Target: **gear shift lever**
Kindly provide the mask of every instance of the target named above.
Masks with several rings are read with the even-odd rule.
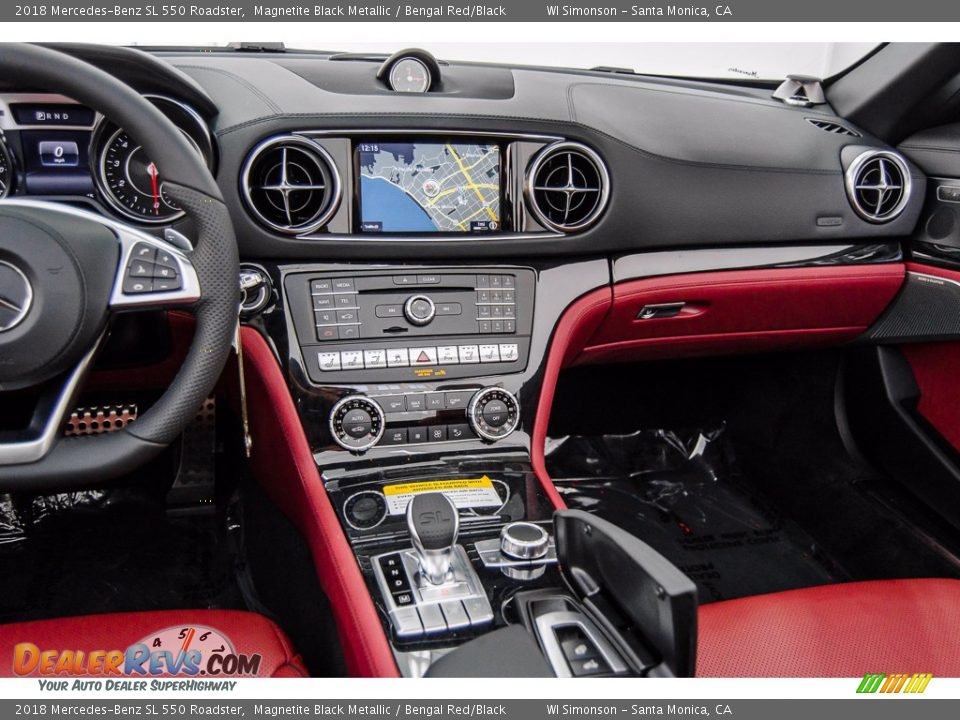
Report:
[[[415,495],[407,507],[407,524],[414,548],[418,557],[421,574],[431,585],[439,585],[444,583],[450,571],[459,530],[459,518],[457,509],[453,502],[442,493],[434,492]]]

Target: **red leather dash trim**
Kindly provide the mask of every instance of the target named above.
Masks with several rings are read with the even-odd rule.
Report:
[[[531,459],[534,470],[549,497],[557,509],[565,509],[566,505],[549,476],[545,465],[544,449],[555,390],[560,371],[573,360],[610,310],[612,303],[612,291],[608,286],[583,296],[567,308],[556,327],[550,346],[535,418],[531,442]]]
[[[733,271],[670,276],[631,281],[613,286],[613,310],[588,343],[579,362],[627,360],[685,356],[715,352],[759,351],[847,341],[859,335],[882,313],[901,287],[906,273],[903,263],[876,265]],[[644,306],[677,302],[685,303],[684,311],[675,317],[638,320],[637,315]]]
[[[255,329],[244,327],[241,332],[245,360],[248,406],[256,411],[250,414],[253,449],[251,463],[257,478],[267,492],[300,530],[310,545],[320,584],[329,599],[335,615],[348,671],[354,677],[399,677],[399,672],[375,606],[354,555],[324,488],[282,371],[264,338]]]

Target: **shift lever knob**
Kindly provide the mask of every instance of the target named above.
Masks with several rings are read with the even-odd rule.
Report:
[[[436,585],[444,583],[450,570],[459,530],[459,518],[457,508],[447,496],[439,492],[416,494],[407,506],[407,522],[412,542],[418,557],[422,576],[431,584]]]

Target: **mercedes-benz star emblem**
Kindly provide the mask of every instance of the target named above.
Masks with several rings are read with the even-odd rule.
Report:
[[[33,299],[33,289],[26,275],[17,267],[6,261],[0,261],[0,333],[11,330],[23,322],[29,312]]]

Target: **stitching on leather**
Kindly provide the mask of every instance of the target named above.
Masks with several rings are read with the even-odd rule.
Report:
[[[190,64],[176,64],[173,66],[182,70],[185,69],[214,73],[230,78],[249,90],[259,98],[272,110],[279,115],[283,110],[258,88],[242,77],[218,67],[201,66]]]

